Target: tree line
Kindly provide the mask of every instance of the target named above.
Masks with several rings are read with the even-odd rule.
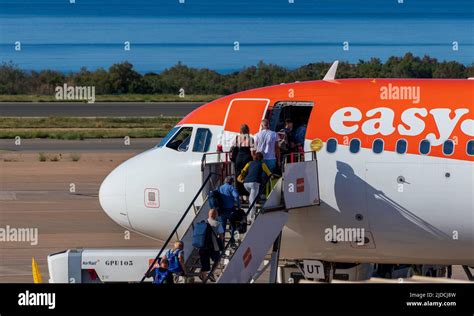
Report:
[[[61,86],[65,84],[79,86],[95,86],[96,94],[124,94],[128,93],[145,94],[178,94],[180,89],[184,89],[186,94],[214,94],[225,95],[253,88],[288,82],[322,79],[331,64],[323,62],[311,63],[292,70],[277,65],[260,62],[255,66],[246,67],[239,71],[223,74],[205,68],[201,69],[189,67],[181,63],[175,65],[159,73],[152,72],[141,74],[134,69],[132,64],[126,61],[111,66],[108,70],[102,68],[92,71],[83,68],[76,72],[64,73],[52,70],[32,71],[24,71],[11,62],[0,64],[0,94],[22,94],[53,95],[56,86]],[[379,58],[373,58],[368,61],[361,60],[354,64],[343,62],[339,64],[337,78],[463,78],[474,77],[474,62],[469,67],[455,61],[439,61],[428,56],[419,57],[407,52],[403,57],[390,57],[383,63]]]

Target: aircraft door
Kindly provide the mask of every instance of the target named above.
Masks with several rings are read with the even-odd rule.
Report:
[[[304,207],[320,204],[318,169],[317,161],[315,152],[311,152],[305,154],[306,158],[305,161],[289,162],[285,163],[283,174],[283,194],[286,208],[289,209]],[[307,159],[309,155],[311,159]]]
[[[256,134],[260,129],[260,123],[264,117],[270,101],[269,99],[261,98],[236,98],[231,101],[228,108],[224,123],[224,132],[239,133],[242,124],[248,124],[251,134]]]

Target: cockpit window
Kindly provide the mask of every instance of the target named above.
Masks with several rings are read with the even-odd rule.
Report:
[[[179,151],[184,152],[188,150],[190,141],[191,139],[192,131],[192,127],[184,127],[180,129],[166,145],[166,147]]]
[[[210,130],[206,128],[198,128],[197,130],[195,139],[193,147],[193,152],[207,152],[209,149],[210,141],[211,143],[212,134]]]
[[[159,148],[164,146],[168,141],[176,132],[179,128],[180,127],[175,127],[168,132],[168,133],[160,142],[156,147]]]

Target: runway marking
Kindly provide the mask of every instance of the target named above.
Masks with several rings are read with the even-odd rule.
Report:
[[[15,192],[7,191],[0,191],[0,201],[8,201],[17,200]]]

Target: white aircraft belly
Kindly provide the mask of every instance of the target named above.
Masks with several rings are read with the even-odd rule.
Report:
[[[400,155],[389,151],[375,156],[370,150],[363,149],[357,154],[349,153],[348,146],[339,146],[335,154],[329,154],[323,150],[318,155],[320,180],[321,206],[290,211],[290,218],[284,231],[282,256],[290,258],[318,258],[326,260],[357,262],[417,263],[433,263],[474,264],[474,256],[473,163],[462,161],[414,155]],[[325,241],[325,230],[334,226],[342,228],[363,228],[373,236],[375,249],[360,247],[355,248],[348,242],[333,243]],[[398,176],[403,176],[408,183],[401,185],[397,181]],[[362,215],[364,219],[354,218],[357,214]]]

